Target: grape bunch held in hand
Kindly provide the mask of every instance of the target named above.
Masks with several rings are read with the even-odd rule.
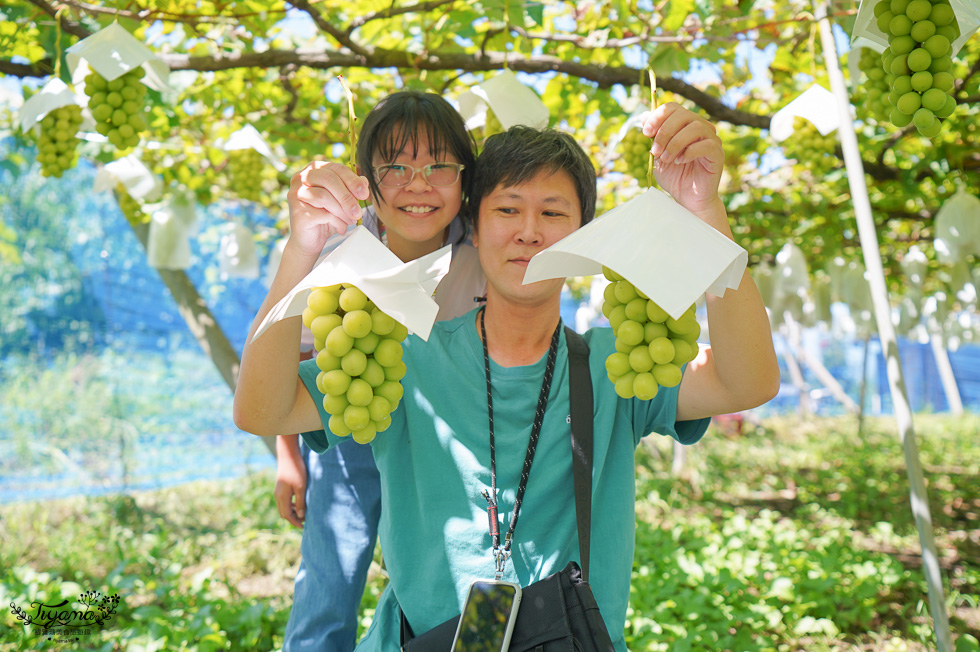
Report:
[[[402,342],[407,335],[407,328],[375,306],[362,291],[352,285],[347,284],[315,289],[309,296],[302,321],[313,332],[318,369],[317,386],[324,395],[323,407],[331,416],[328,422],[329,430],[339,437],[351,436],[359,443],[366,444],[373,440],[377,432],[386,430],[391,422],[390,413],[394,411],[403,395],[401,381],[408,369],[402,359]]]
[[[626,167],[627,174],[636,178],[641,187],[649,187],[648,173],[651,144],[650,138],[646,137],[639,128],[630,128],[622,140],[623,161]]]
[[[941,131],[941,120],[949,117],[955,111],[956,102],[952,95],[955,80],[952,74],[952,42],[961,34],[955,16],[948,0],[879,0],[874,8],[877,27],[888,36],[888,47],[882,54],[882,64],[891,90],[888,96],[891,120],[898,128],[913,124],[921,135],[931,139]]]
[[[604,274],[610,282],[605,291],[602,311],[608,320],[616,337],[616,352],[608,356],[605,364],[609,380],[613,383],[617,394],[623,398],[654,399],[660,386],[673,387],[681,382],[682,366],[695,358],[700,350],[697,341],[700,334],[700,326],[695,317],[694,304],[678,319],[674,319],[631,283],[607,267],[603,267]]]
[[[75,136],[82,121],[81,107],[76,105],[67,105],[55,109],[50,112],[40,121],[40,135],[38,141],[38,161],[40,162],[42,175],[48,177],[61,177],[64,171],[74,166],[77,161],[77,146],[80,141]]]
[[[140,135],[147,127],[144,115],[144,102],[146,87],[141,81],[145,74],[142,68],[135,68],[109,82],[94,70],[85,77],[85,88],[89,98],[88,106],[96,123],[96,129],[101,135],[106,136],[111,144],[119,149],[127,149],[136,146],[140,140]]]

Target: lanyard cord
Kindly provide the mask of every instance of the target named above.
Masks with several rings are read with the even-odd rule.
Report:
[[[480,312],[480,321],[486,376],[489,426],[491,485],[492,495],[484,489],[483,494],[488,503],[489,526],[496,566],[496,580],[501,578],[506,560],[510,556],[511,544],[536,447],[542,426],[555,366],[560,332],[562,324],[560,319],[552,337],[540,393],[515,501],[514,510],[505,540],[503,551],[500,547],[500,540],[498,519],[493,408],[490,362],[485,325],[485,306]]]

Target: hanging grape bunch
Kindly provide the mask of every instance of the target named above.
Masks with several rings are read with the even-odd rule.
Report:
[[[323,409],[331,415],[328,424],[330,431],[341,438],[350,435],[359,443],[366,444],[373,440],[377,432],[386,430],[391,422],[390,416],[403,396],[401,381],[408,369],[402,359],[402,342],[407,335],[407,328],[376,307],[362,291],[352,285],[339,285],[315,289],[309,296],[302,322],[313,332],[318,369],[317,386],[324,395]]]
[[[821,134],[812,123],[805,119],[797,116],[794,120],[794,131],[792,137],[786,141],[785,149],[788,157],[796,159],[801,162],[810,164],[819,169],[829,169],[835,166],[837,160],[833,156],[836,139],[832,136],[826,136]]]
[[[249,149],[234,150],[230,151],[227,164],[230,178],[230,187],[237,196],[248,201],[258,201],[260,197],[262,175],[265,164],[263,156],[254,149]]]
[[[627,174],[636,178],[641,187],[649,187],[647,173],[649,162],[650,151],[652,144],[651,139],[645,136],[639,128],[631,128],[624,137],[621,146],[623,154],[622,159],[626,167]]]
[[[874,9],[878,28],[887,35],[889,46],[882,55],[883,68],[891,90],[887,100],[891,108],[889,116],[893,124],[901,128],[913,123],[921,136],[929,138],[937,136],[941,129],[941,120],[950,117],[956,108],[956,102],[952,95],[955,80],[952,74],[952,42],[961,34],[953,11],[947,0],[879,0]]]
[[[142,68],[135,68],[109,82],[93,69],[85,78],[85,88],[89,98],[88,107],[96,123],[96,129],[101,135],[106,136],[111,144],[119,149],[127,149],[136,146],[140,140],[140,135],[147,127],[144,115],[144,102],[146,87],[142,82],[145,73]]]
[[[66,105],[50,111],[40,122],[40,134],[37,145],[38,149],[38,160],[41,164],[41,174],[47,177],[61,177],[64,171],[74,166],[78,159],[76,150],[80,140],[75,136],[82,121],[81,107],[77,105]]]
[[[862,48],[859,60],[859,69],[863,71],[867,78],[865,85],[866,96],[865,108],[871,112],[874,118],[880,122],[889,122],[889,108],[887,96],[891,89],[883,66],[881,54],[870,48]]]
[[[144,212],[140,203],[128,193],[124,185],[117,184],[115,191],[117,202],[122,213],[131,224],[136,225],[149,221],[148,215]]]
[[[608,377],[620,397],[650,400],[656,396],[660,386],[674,387],[682,380],[682,366],[695,358],[699,350],[697,340],[700,334],[700,326],[695,317],[694,304],[676,321],[631,283],[604,265],[603,273],[610,282],[605,291],[602,312],[607,317],[616,337],[616,352],[608,356],[605,363]]]

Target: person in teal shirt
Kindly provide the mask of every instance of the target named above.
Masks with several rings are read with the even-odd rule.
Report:
[[[526,586],[579,560],[569,442],[568,362],[559,313],[562,279],[522,284],[529,259],[589,221],[595,212],[595,172],[586,154],[568,135],[555,131],[516,127],[488,139],[475,171],[472,193],[474,240],[487,280],[486,306],[435,327],[426,343],[410,335],[404,346],[404,397],[392,417],[392,425],[371,443],[382,479],[381,543],[391,580],[358,650],[398,650],[402,614],[418,635],[459,613],[470,581],[493,577],[495,566],[483,492],[490,488],[490,428],[492,423],[501,532],[510,521],[533,422],[540,416],[540,435],[503,578]],[[586,332],[594,394],[595,442],[590,583],[616,649],[622,650],[634,540],[634,452],[640,438],[654,431],[689,445],[703,436],[709,416],[751,408],[769,400],[778,390],[779,378],[765,307],[747,272],[738,290],[706,299],[712,344],[688,365],[679,386],[663,389],[650,401],[619,398],[606,378],[604,359],[614,351],[614,337],[607,327]],[[264,435],[300,431],[312,449],[322,451],[342,440],[324,428],[329,416],[322,410],[315,363],[299,363],[288,353],[297,345],[272,329],[246,346],[235,404],[236,423],[246,431]],[[727,213],[717,193],[724,155],[713,125],[684,108],[668,103],[644,118],[644,134],[653,138],[658,184],[682,205],[730,238]],[[290,385],[292,389],[271,393],[270,388]]]

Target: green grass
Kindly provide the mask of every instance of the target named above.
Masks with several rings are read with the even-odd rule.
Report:
[[[788,419],[768,422],[737,438],[711,432],[690,454],[682,476],[671,475],[671,442],[655,437],[638,450],[637,545],[626,634],[631,650],[696,650],[783,651],[879,650],[895,652],[935,649],[900,443],[891,420],[868,420],[859,439],[853,419],[816,419],[808,423]],[[90,589],[121,597],[117,611],[97,635],[65,649],[136,650],[273,650],[279,647],[291,604],[292,582],[299,559],[300,533],[278,518],[272,500],[273,476],[265,471],[234,481],[192,483],[168,490],[98,498],[0,505],[0,589],[5,605],[70,598]],[[980,419],[916,416],[917,436],[926,477],[957,652],[977,649],[965,634],[980,638]],[[15,649],[59,649],[57,642],[43,643],[7,612],[0,624],[0,646]],[[364,598],[361,626],[368,625],[384,580],[373,572]]]

